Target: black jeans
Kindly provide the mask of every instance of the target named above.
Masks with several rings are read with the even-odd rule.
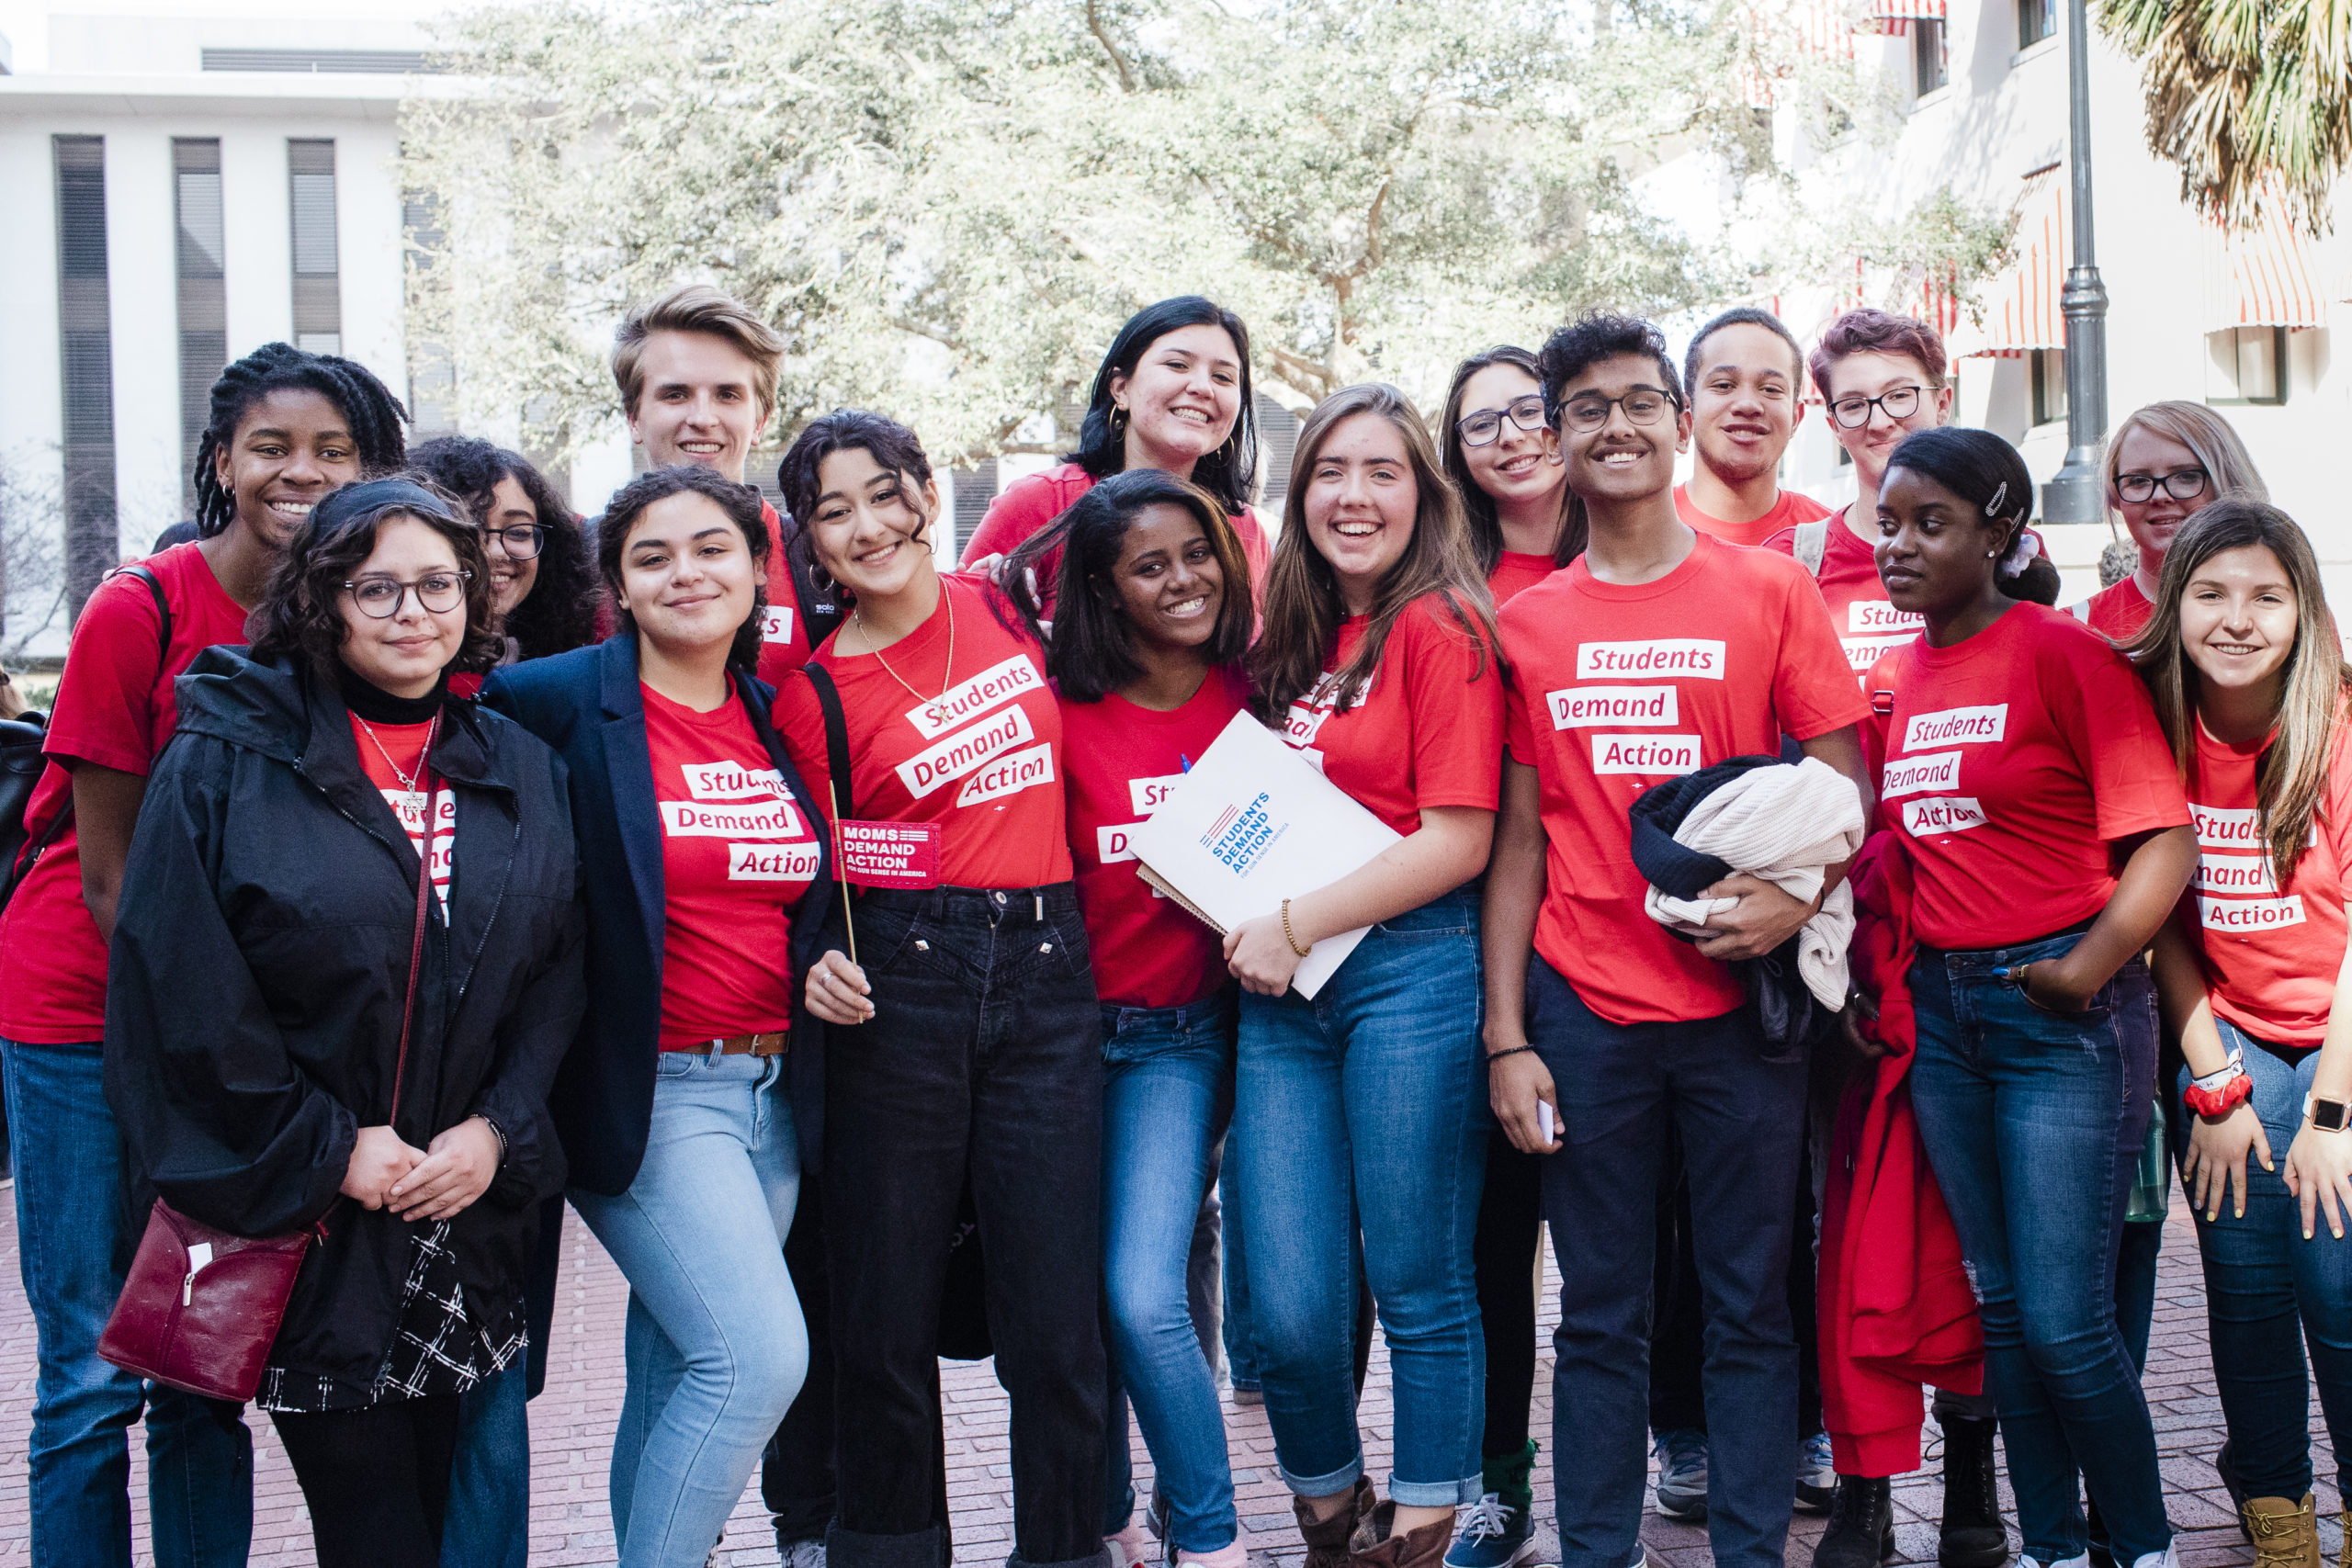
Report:
[[[272,1419],[309,1506],[318,1568],[437,1568],[459,1424],[460,1397],[453,1394],[410,1399],[389,1398],[362,1410],[309,1414],[274,1413]]]
[[[876,1017],[861,1027],[827,1030],[828,1160],[824,1177],[837,1402],[855,1417],[839,1422],[837,1517],[827,1540],[831,1568],[944,1568],[944,1525],[934,1487],[943,1444],[936,1376],[941,1289],[967,1171],[976,1203],[997,1376],[1010,1394],[1016,1563],[1102,1562],[1106,1363],[1100,1331],[1101,1025],[1085,932],[1071,884],[1040,889],[871,891],[859,899],[855,919]]]
[[[1534,1269],[1543,1217],[1541,1156],[1520,1152],[1498,1124],[1488,1126],[1485,1180],[1474,1239],[1475,1281],[1485,1350],[1485,1411],[1481,1457],[1488,1461],[1521,1454],[1529,1440],[1532,1383],[1537,1359]]]

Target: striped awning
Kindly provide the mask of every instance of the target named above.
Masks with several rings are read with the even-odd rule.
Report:
[[[2241,327],[2318,328],[2327,325],[2323,290],[2315,285],[2306,236],[2286,215],[2282,204],[2273,202],[2253,228],[2233,234],[2210,224],[2207,229],[2205,331],[2217,332]]]
[[[1869,0],[1867,16],[1879,20],[1945,20],[1947,16],[1946,0]]]
[[[2071,260],[2070,206],[2063,165],[2052,165],[2028,175],[2016,203],[2011,261],[2006,269],[1984,285],[1981,296],[1984,305],[1983,335],[1968,348],[1970,355],[2013,355],[2031,350],[2064,348],[2064,324],[2059,300]]]

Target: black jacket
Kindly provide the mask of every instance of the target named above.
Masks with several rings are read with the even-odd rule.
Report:
[[[390,1103],[414,922],[418,859],[390,807],[362,770],[345,705],[336,693],[303,671],[222,646],[202,652],[177,682],[178,729],[152,773],[125,873],[110,959],[104,1084],[136,1168],[175,1208],[236,1235],[278,1235],[327,1218],[327,1238],[309,1252],[271,1358],[274,1364],[366,1391],[390,1344],[414,1227],[388,1213],[336,1201],[358,1127],[384,1123]],[[455,1219],[451,1232],[470,1313],[496,1338],[513,1332],[539,1198],[562,1187],[565,1165],[545,1112],[546,1093],[582,1014],[582,919],[563,765],[545,746],[508,721],[453,699],[432,760],[456,795],[457,831],[449,916],[430,915],[397,1132],[414,1147],[478,1112],[506,1133],[509,1151],[489,1191]]]
[[[614,1196],[628,1190],[642,1160],[650,1126],[660,1026],[665,909],[662,828],[646,733],[635,633],[624,629],[600,645],[499,669],[486,682],[481,700],[555,748],[565,762],[586,901],[589,1005],[574,1048],[550,1094],[550,1105],[576,1186]],[[790,942],[792,1011],[786,1080],[803,1168],[820,1168],[823,1124],[823,1025],[806,1010],[800,981],[820,952],[827,913],[839,906],[831,844],[820,841],[820,866],[796,910]],[[824,821],[770,722],[771,688],[738,669],[736,686],[752,724],[798,809],[812,822]]]

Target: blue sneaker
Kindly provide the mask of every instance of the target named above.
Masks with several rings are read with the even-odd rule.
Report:
[[[1800,1444],[1797,1457],[1793,1502],[1797,1508],[1818,1514],[1829,1513],[1838,1486],[1830,1437],[1825,1432],[1818,1432]]]
[[[1466,1513],[1455,1540],[1444,1558],[1445,1568],[1513,1568],[1534,1556],[1536,1549],[1529,1509],[1505,1504],[1498,1493],[1487,1493]]]
[[[1707,1516],[1708,1453],[1706,1433],[1692,1429],[1671,1429],[1657,1434],[1654,1449],[1660,1468],[1656,1486],[1656,1507],[1662,1516],[1688,1522],[1702,1522]]]

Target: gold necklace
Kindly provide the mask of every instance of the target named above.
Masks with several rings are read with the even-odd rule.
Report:
[[[940,581],[939,591],[946,605],[948,631],[945,665],[941,697],[942,701],[954,685],[952,671],[955,640],[955,619],[952,596],[944,582]],[[895,671],[882,652],[880,646],[872,648],[872,654],[888,672],[920,704],[932,702]],[[874,634],[864,630],[861,608],[853,610],[853,622],[872,644],[876,641]]]
[[[401,784],[403,793],[415,793],[417,779],[425,770],[431,746],[437,732],[438,716],[436,715],[430,727],[413,773],[404,773],[384,747],[371,726],[363,718],[358,719],[359,725]]]

